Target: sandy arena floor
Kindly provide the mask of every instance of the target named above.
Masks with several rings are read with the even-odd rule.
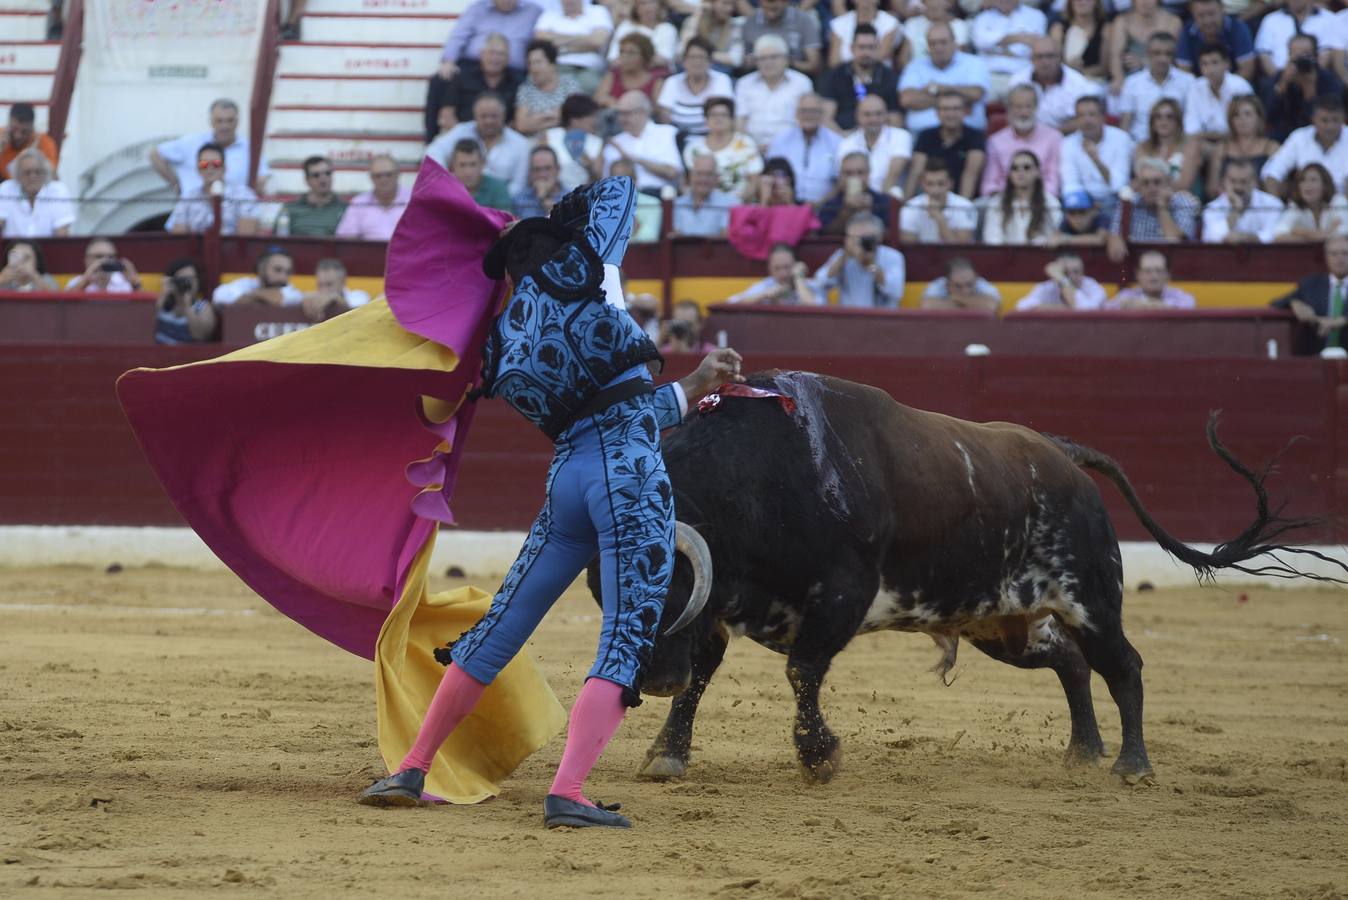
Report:
[[[828,787],[804,786],[788,734],[792,710],[781,658],[746,641],[736,642],[703,704],[689,778],[669,785],[638,782],[633,774],[668,705],[654,699],[631,715],[590,781],[594,795],[623,802],[638,824],[633,831],[547,832],[540,813],[562,737],[526,762],[499,799],[479,806],[380,811],[356,805],[352,797],[383,770],[375,749],[372,668],[285,621],[232,577],[149,569],[111,575],[75,568],[0,571],[0,897],[90,895],[101,889],[131,889],[141,896],[181,897],[214,888],[232,895],[439,897],[960,897],[995,891],[999,897],[1345,897],[1348,885],[1348,594],[1328,591],[1228,592],[1195,589],[1129,595],[1126,624],[1147,665],[1147,728],[1157,784],[1127,788],[1105,770],[1066,770],[1058,763],[1068,730],[1065,702],[1053,673],[1011,670],[965,646],[950,689],[928,671],[939,653],[926,637],[887,633],[860,639],[840,658],[826,686],[825,710],[845,746],[843,773]],[[545,622],[532,648],[568,706],[590,661],[597,626],[589,598],[573,590]],[[1117,715],[1098,677],[1095,699],[1109,749],[1118,749]]]

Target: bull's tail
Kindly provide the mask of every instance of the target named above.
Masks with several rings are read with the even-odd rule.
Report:
[[[1062,437],[1045,435],[1077,465],[1100,473],[1115,484],[1144,526],[1162,548],[1182,562],[1193,567],[1201,579],[1210,580],[1218,569],[1228,568],[1251,574],[1290,578],[1300,577],[1346,584],[1342,579],[1301,571],[1282,558],[1278,554],[1302,554],[1328,562],[1348,573],[1348,565],[1314,550],[1276,542],[1286,535],[1323,524],[1319,518],[1284,518],[1281,507],[1271,512],[1264,482],[1277,462],[1277,456],[1257,473],[1240,461],[1218,438],[1217,429],[1220,412],[1215,410],[1209,417],[1206,432],[1209,445],[1221,459],[1252,486],[1257,500],[1257,517],[1240,535],[1215,547],[1211,553],[1204,553],[1178,540],[1162,528],[1147,511],[1119,464],[1105,454]],[[1267,563],[1248,566],[1242,564],[1258,557],[1267,557]]]

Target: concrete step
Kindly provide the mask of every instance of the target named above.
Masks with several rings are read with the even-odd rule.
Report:
[[[419,159],[425,145],[422,133],[380,134],[353,132],[302,133],[273,133],[268,134],[263,152],[267,159],[293,159],[300,160],[315,155],[325,156],[335,161],[365,163],[374,155],[388,154],[397,159]]]
[[[327,14],[404,15],[431,14],[460,14],[472,0],[310,0],[306,7],[306,15]]]
[[[414,16],[348,15],[318,15],[306,14],[302,22],[302,42],[335,42],[354,41],[400,45],[418,45],[433,41],[444,42],[458,17],[432,14]]]
[[[279,196],[293,196],[302,193],[308,189],[303,176],[302,159],[286,159],[274,158],[268,160],[273,173],[268,186],[269,194]],[[334,162],[333,190],[345,197],[372,189],[367,164],[352,162]],[[410,187],[414,184],[421,161],[419,155],[414,159],[400,159],[401,173],[399,178],[400,184]]]
[[[315,76],[311,77],[281,76],[275,82],[272,96],[274,104],[281,105],[388,106],[395,107],[424,106],[429,75],[417,73],[412,75],[370,77],[355,75],[336,77]]]
[[[8,11],[33,12],[46,14],[48,9],[52,6],[51,0],[3,0],[3,8]]]
[[[40,132],[46,132],[49,116],[49,105],[47,101],[40,101],[26,100],[34,107],[35,121],[35,127]],[[22,101],[22,98],[15,99],[0,97],[0,122],[7,122],[11,105],[15,102]],[[0,89],[5,85],[5,81],[0,78]]]
[[[9,0],[4,0],[4,7],[0,8],[0,33],[6,41],[45,41],[47,33],[47,16],[45,11],[16,9],[9,6]]]
[[[50,97],[53,77],[52,73],[0,73],[0,94],[4,94],[4,99],[20,99],[41,98],[45,100]]]
[[[38,41],[22,42],[3,40],[0,44],[0,75],[17,71],[53,71],[57,68],[61,46],[59,42]],[[0,86],[2,92],[5,86]]]
[[[439,42],[415,46],[395,46],[354,43],[313,43],[307,42],[286,44],[282,48],[277,72],[282,75],[303,74],[332,76],[351,75],[417,77],[426,80],[435,72],[440,60],[443,45]]]
[[[311,132],[356,130],[370,132],[419,134],[423,121],[423,108],[419,105],[397,107],[333,105],[300,105],[278,104],[273,106],[267,120],[268,128],[276,132]]]

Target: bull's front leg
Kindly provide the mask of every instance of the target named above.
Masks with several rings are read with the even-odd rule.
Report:
[[[700,638],[694,645],[691,660],[691,675],[689,686],[673,698],[667,719],[647,752],[645,761],[638,772],[638,777],[651,780],[664,780],[682,777],[686,772],[690,759],[693,725],[699,703],[707,686],[723,659],[728,641],[724,630],[719,626],[713,626],[708,634]]]

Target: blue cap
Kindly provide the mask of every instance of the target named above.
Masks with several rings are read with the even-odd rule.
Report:
[[[1088,192],[1084,191],[1075,191],[1064,194],[1062,206],[1065,210],[1070,211],[1084,210],[1092,208],[1095,204]]]

